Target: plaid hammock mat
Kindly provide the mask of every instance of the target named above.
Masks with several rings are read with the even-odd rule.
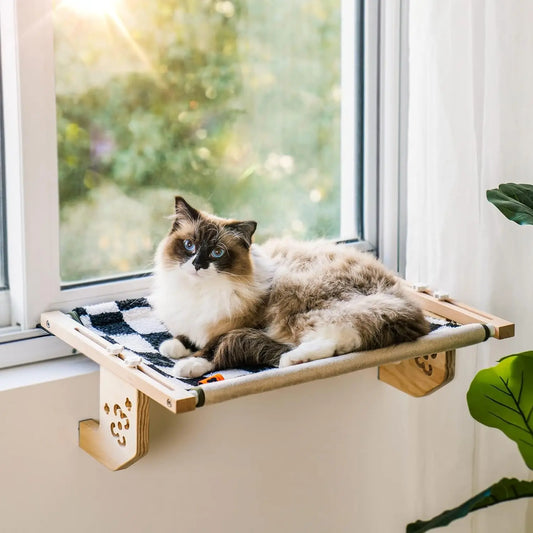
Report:
[[[186,388],[193,388],[217,378],[226,380],[266,370],[265,368],[218,370],[196,379],[177,378],[168,372],[174,365],[174,360],[160,354],[159,347],[162,342],[172,337],[166,328],[158,319],[153,311],[147,298],[141,298],[115,301],[75,308],[72,314],[81,324],[111,343],[116,343],[124,346],[123,354],[127,356],[131,355],[140,356],[148,366],[165,376],[182,382]],[[430,323],[432,331],[444,327],[458,327],[456,323],[431,317],[426,317]]]

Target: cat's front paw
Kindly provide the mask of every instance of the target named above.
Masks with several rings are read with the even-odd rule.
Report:
[[[187,349],[179,339],[173,338],[172,339],[168,339],[161,343],[159,348],[159,352],[164,356],[175,359],[178,359],[189,356],[192,354],[191,350]]]
[[[196,378],[202,376],[207,373],[212,371],[214,367],[213,363],[201,357],[189,357],[176,362],[174,367],[170,371],[175,377],[192,378]]]

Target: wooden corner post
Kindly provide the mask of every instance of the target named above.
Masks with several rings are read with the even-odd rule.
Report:
[[[80,447],[108,468],[113,471],[125,468],[129,466],[147,453],[149,438],[149,397],[101,366],[100,375],[99,422],[92,419],[84,420],[79,423],[79,443]]]

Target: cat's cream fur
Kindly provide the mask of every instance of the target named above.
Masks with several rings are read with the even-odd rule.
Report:
[[[155,260],[155,283],[152,299],[155,312],[176,338],[161,344],[160,353],[178,359],[173,371],[177,376],[196,377],[213,370],[237,366],[293,365],[362,349],[370,349],[415,339],[428,332],[428,325],[419,307],[409,297],[400,280],[374,258],[351,247],[322,241],[300,242],[289,240],[272,240],[261,246],[250,244],[256,223],[221,219],[194,209],[181,198],[177,196],[175,218],[170,233],[159,245]],[[185,250],[184,243],[194,248],[194,252]],[[221,259],[214,257],[223,250]]]

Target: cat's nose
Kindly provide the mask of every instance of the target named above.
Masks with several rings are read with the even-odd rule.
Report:
[[[205,262],[203,261],[197,256],[192,262],[193,266],[194,266],[196,271],[198,271],[203,268],[208,268],[209,265]]]

